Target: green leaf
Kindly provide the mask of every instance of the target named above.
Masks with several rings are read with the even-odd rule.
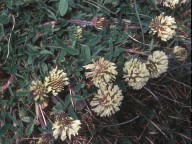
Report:
[[[9,113],[7,113],[8,118],[10,118],[17,126],[21,126],[22,125],[21,121],[18,120]]]
[[[99,44],[100,39],[101,41],[102,36],[100,35],[97,36],[93,39],[88,42],[88,45],[93,46],[95,46],[98,42]]]
[[[1,127],[0,128],[0,136],[4,135],[8,130],[10,126],[9,124],[6,124]]]
[[[181,26],[186,23],[190,21],[191,21],[191,17],[183,21],[176,24],[178,27]]]
[[[8,101],[6,100],[0,100],[0,103],[1,107],[7,106]]]
[[[13,74],[17,73],[17,69],[16,69],[15,65],[9,68],[11,69],[9,70],[11,74]]]
[[[125,80],[119,80],[115,83],[120,87],[121,90],[125,92],[127,87],[124,81]]]
[[[31,117],[27,116],[23,117],[22,116],[22,121],[23,121],[27,123],[32,122],[32,121]]]
[[[124,43],[126,40],[126,44],[127,42],[128,34],[126,33],[122,33],[121,36],[118,37],[117,40],[114,41],[114,43],[115,45]]]
[[[45,49],[41,51],[40,52],[41,55],[45,55],[50,54],[51,55],[53,53]]]
[[[85,86],[85,84],[83,83],[84,84],[80,83],[75,86],[75,90],[76,92],[81,91],[79,90]]]
[[[8,0],[5,0],[6,6],[7,8],[12,9],[12,5],[13,5],[12,1]]]
[[[57,114],[63,111],[63,108],[61,103],[59,101],[56,105],[56,107],[55,105],[52,109],[52,114]]]
[[[48,122],[46,127],[49,132],[52,131],[52,123],[50,122]]]
[[[85,100],[86,98],[87,97],[83,97],[79,95],[75,95],[74,97],[73,95],[73,99],[78,100]]]
[[[12,126],[14,125],[10,125],[10,126],[9,130],[13,132],[17,132],[21,129],[23,128]]]
[[[61,16],[64,16],[66,13],[68,9],[68,1],[66,0],[60,0],[59,3],[59,11]]]
[[[64,57],[66,54],[66,49],[62,49],[58,57],[57,58],[57,63],[60,64],[61,64],[62,61],[63,63]]]
[[[22,117],[27,115],[27,111],[26,108],[22,108],[19,112],[19,116]]]
[[[118,59],[118,63],[117,61],[116,65],[121,66],[123,66],[125,61],[125,59],[123,55],[120,55]]]
[[[9,18],[7,15],[0,15],[0,24],[8,24],[10,19]]]
[[[76,5],[74,1],[75,0],[70,0],[68,1],[70,6],[74,8],[76,7]]]
[[[151,52],[154,48],[154,39],[151,39],[150,46],[150,50]]]
[[[34,123],[32,123],[28,125],[25,132],[27,134],[25,135],[30,135],[33,131],[34,127]]]
[[[48,73],[48,68],[46,63],[42,62],[40,64],[40,71],[42,75],[47,75]]]
[[[92,57],[94,57],[98,55],[105,47],[95,47],[97,48],[94,48],[98,50],[92,54]]]
[[[118,55],[124,51],[124,49],[122,48],[118,48],[114,50],[116,51],[113,52],[113,57],[115,57],[120,56]]]
[[[109,46],[110,52],[111,56],[110,54],[110,59],[109,60],[113,59],[112,58],[113,52],[113,42],[111,38],[109,41]]]
[[[34,54],[34,55],[39,53],[38,49],[39,48],[30,44],[27,44],[28,49],[30,54]]]
[[[64,102],[63,108],[64,110],[69,106],[70,102],[70,96],[68,95],[65,99],[65,104]]]
[[[57,38],[56,37],[56,41],[58,45],[65,49],[67,47],[61,39]]]
[[[89,47],[88,46],[84,46],[82,47],[84,51],[83,56],[84,60],[86,64],[90,62],[91,60],[91,52]]]
[[[106,53],[104,57],[106,61],[107,60],[111,61],[111,52],[107,53]]]
[[[45,9],[48,11],[49,15],[49,17],[55,19],[53,20],[57,21],[56,15],[49,9]]]
[[[20,96],[25,96],[29,95],[29,92],[18,92],[17,91],[16,96],[22,97]]]
[[[145,41],[144,37],[144,33],[141,21],[138,10],[138,6],[136,0],[134,0],[134,6],[137,18],[138,18],[139,24],[140,25],[142,34],[143,42]]]
[[[75,119],[79,119],[78,118],[74,110],[70,107],[69,106],[68,111],[69,115]]]
[[[66,50],[68,54],[74,55],[78,55],[79,53],[79,51],[73,48],[68,47]]]

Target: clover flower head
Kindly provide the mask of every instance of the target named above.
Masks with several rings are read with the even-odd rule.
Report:
[[[132,59],[126,62],[125,62],[123,70],[124,72],[124,76],[125,80],[128,84],[130,86],[134,89],[138,90],[142,88],[144,86],[145,86],[149,78],[149,76],[150,76],[148,71],[146,67],[146,64],[141,62],[136,58],[134,59]]]
[[[69,84],[68,80],[69,80],[66,73],[64,72],[62,71],[64,70],[57,70],[57,67],[55,68],[51,71],[49,72],[49,76],[45,77],[45,83],[44,81],[46,88],[47,86],[47,91],[50,92],[50,90],[55,97],[59,92],[61,92],[62,91],[64,86]]]
[[[152,20],[151,24],[149,25],[150,29],[150,33],[154,34],[153,35],[157,33],[158,37],[160,37],[162,41],[166,41],[172,38],[174,37],[172,36],[174,36],[176,32],[175,29],[177,28],[176,23],[174,18],[170,16],[165,16],[161,14],[161,15],[156,17],[156,18]]]
[[[83,32],[81,27],[79,26],[77,26],[76,30],[75,35],[78,39],[82,38],[82,32]]]
[[[150,76],[152,78],[156,78],[160,76],[160,74],[161,74],[167,71],[168,67],[168,56],[162,51],[155,51],[151,54],[153,55],[149,55],[148,58],[146,65],[148,70],[149,70]]]
[[[53,122],[53,126],[52,128],[53,132],[53,136],[56,140],[60,134],[61,136],[61,140],[63,141],[68,137],[71,141],[71,138],[72,134],[73,136],[78,135],[78,132],[81,127],[80,126],[81,123],[80,120],[76,120],[71,117],[61,114],[60,114],[56,117],[55,122],[54,124]]]
[[[116,68],[115,64],[106,60],[105,61],[103,57],[101,58],[98,59],[100,60],[94,61],[94,59],[92,64],[89,64],[83,67],[87,70],[91,70],[90,71],[85,73],[86,78],[92,78],[92,81],[95,86],[99,87],[99,84],[102,83],[108,83],[115,79],[117,74]]]
[[[163,3],[163,5],[172,9],[174,9],[177,4],[178,4],[180,0],[165,0]]]
[[[30,85],[30,90],[31,94],[34,98],[35,101],[40,100],[40,102],[42,102],[46,99],[43,98],[47,97],[46,90],[46,88],[45,83],[44,85],[41,81],[37,80],[38,81],[32,81]]]
[[[104,17],[96,16],[95,16],[92,21],[92,23],[95,27],[96,29],[101,30],[105,27],[106,27],[108,22],[107,21]]]
[[[42,137],[40,137],[37,143],[38,144],[54,144],[54,140],[53,136],[49,134],[44,134],[46,135],[42,135]]]
[[[173,54],[175,58],[179,61],[183,61],[187,59],[188,54],[186,49],[182,47],[178,46],[175,46],[173,49]]]
[[[121,101],[123,100],[122,92],[117,85],[107,84],[102,84],[101,86],[100,84],[100,89],[98,90],[96,95],[95,95],[93,99],[90,103],[92,110],[102,117],[110,116],[111,115],[120,110],[119,107],[121,105]]]

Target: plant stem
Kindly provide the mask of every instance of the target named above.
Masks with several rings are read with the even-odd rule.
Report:
[[[92,22],[85,21],[77,20],[70,20],[67,22],[74,24],[88,25],[93,25]]]

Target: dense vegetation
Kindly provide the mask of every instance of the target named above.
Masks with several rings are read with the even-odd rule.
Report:
[[[62,143],[85,144],[89,143],[98,144],[133,144],[137,143],[148,144],[187,144],[191,142],[191,26],[191,1],[184,0],[88,0],[0,0],[0,144],[17,144],[40,143],[45,144]]]

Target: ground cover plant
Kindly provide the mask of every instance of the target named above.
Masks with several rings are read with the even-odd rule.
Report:
[[[0,144],[58,144],[62,143],[77,144],[141,144],[187,144],[191,142],[191,26],[191,1],[187,0],[0,0]]]

